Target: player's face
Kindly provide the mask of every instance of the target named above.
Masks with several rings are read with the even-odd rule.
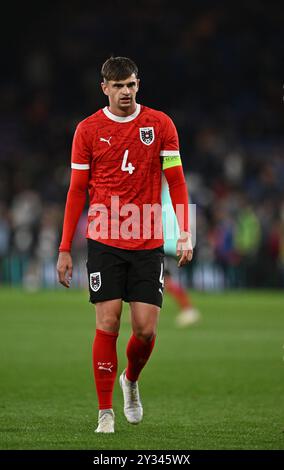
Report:
[[[134,113],[136,106],[136,95],[138,91],[139,87],[139,79],[137,79],[135,74],[133,74],[125,80],[117,81],[106,81],[101,84],[104,94],[108,96],[110,105],[110,111],[116,114],[128,115]]]

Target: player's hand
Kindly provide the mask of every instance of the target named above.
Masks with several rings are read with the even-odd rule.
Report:
[[[57,267],[58,279],[61,284],[67,288],[69,288],[71,283],[72,277],[72,258],[70,253],[68,252],[60,252],[58,258]]]
[[[178,262],[178,267],[180,267],[187,263],[191,261],[193,254],[193,250],[191,236],[189,232],[181,232],[180,237],[177,241],[177,256],[181,256]]]

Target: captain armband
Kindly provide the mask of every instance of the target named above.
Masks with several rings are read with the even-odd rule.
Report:
[[[179,151],[162,151],[160,154],[163,159],[162,168],[164,170],[165,170],[169,168],[182,165],[182,161],[181,160]]]

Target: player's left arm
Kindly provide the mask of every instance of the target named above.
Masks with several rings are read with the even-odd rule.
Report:
[[[188,192],[183,170],[181,165],[177,165],[163,170],[168,183],[172,203],[178,222],[180,232],[180,236],[177,242],[177,256],[181,256],[178,262],[179,267],[191,261],[193,254],[193,250],[189,223],[188,208]]]
[[[165,128],[165,134],[161,156],[163,160],[162,167],[169,186],[169,190],[172,203],[178,222],[180,232],[180,236],[177,242],[177,254],[180,258],[178,262],[179,267],[191,261],[193,255],[193,251],[190,228],[189,218],[188,191],[186,181],[184,175],[181,158],[180,158],[178,137],[176,129],[171,119],[167,117]]]

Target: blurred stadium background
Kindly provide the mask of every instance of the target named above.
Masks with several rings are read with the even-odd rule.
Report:
[[[195,389],[196,396],[207,396],[206,414],[199,401],[199,416],[190,435],[197,448],[224,447],[266,446],[271,448],[283,445],[283,437],[277,427],[280,422],[279,397],[283,383],[282,338],[284,304],[281,290],[284,286],[284,152],[283,78],[284,10],[282,3],[256,0],[236,2],[189,1],[187,14],[184,3],[160,0],[142,1],[132,5],[104,1],[97,6],[64,1],[30,6],[26,3],[17,5],[17,27],[13,27],[15,11],[12,3],[3,10],[3,48],[0,92],[1,114],[0,161],[0,297],[5,341],[2,340],[5,378],[4,392],[22,409],[23,399],[27,408],[18,426],[19,436],[5,442],[4,448],[47,446],[45,439],[36,441],[41,424],[38,420],[41,398],[49,419],[50,447],[77,446],[76,441],[57,441],[53,432],[52,410],[45,392],[47,385],[40,364],[35,367],[35,387],[27,404],[24,393],[31,393],[26,379],[22,398],[12,369],[33,381],[32,369],[37,354],[48,377],[48,357],[41,354],[39,342],[47,347],[46,333],[62,361],[54,371],[55,392],[66,393],[75,415],[83,404],[73,403],[60,376],[63,368],[67,374],[72,348],[61,357],[60,346],[64,333],[63,322],[68,320],[72,308],[69,334],[76,341],[77,324],[75,306],[89,312],[86,294],[72,292],[72,307],[66,293],[45,290],[63,289],[57,283],[55,268],[70,173],[70,152],[73,133],[77,122],[107,104],[100,90],[100,66],[110,54],[130,56],[138,63],[141,81],[138,102],[168,113],[173,119],[179,131],[181,151],[192,203],[197,205],[197,243],[193,262],[187,268],[188,285],[203,315],[203,324],[194,328],[194,333],[174,333],[173,343],[179,361],[198,361],[191,373],[195,382],[207,379],[214,380],[207,369],[209,356],[213,360],[212,371],[218,369],[214,384],[219,392],[230,376],[231,361],[222,369],[222,363],[233,341],[233,353],[240,354],[235,382],[242,385],[258,362],[259,371],[256,380],[240,390],[231,383],[231,399],[225,394],[228,406],[235,406],[238,394],[250,397],[235,413],[248,418],[243,428],[237,418],[224,417],[222,431],[214,441],[206,440],[209,418],[214,433],[214,420],[223,409],[224,400],[213,404],[208,383]],[[80,220],[73,246],[74,268],[73,287],[86,288],[85,255],[85,234],[86,212]],[[258,410],[246,415],[258,398],[263,405],[265,399],[270,400],[257,424],[263,439],[257,440],[257,434],[245,435]],[[174,305],[166,298],[165,320],[161,320],[161,343],[169,340],[173,317]],[[61,336],[51,335],[51,328],[59,328],[55,318],[48,315],[49,305],[62,315]],[[186,428],[178,441],[169,433],[168,446],[187,448]],[[21,440],[21,426],[30,416],[33,438]],[[179,357],[180,341],[184,341],[184,351],[192,343],[191,357]],[[262,386],[263,371],[275,378],[265,384],[263,396],[256,395]],[[83,320],[85,340],[92,341],[86,332],[94,323],[87,317]],[[253,289],[253,293],[241,298],[230,292],[236,290]],[[149,441],[150,432],[140,446],[159,446],[158,440]],[[16,413],[5,414],[8,432]],[[29,291],[39,291],[34,298],[17,290],[22,287]],[[17,335],[17,348],[12,354],[13,332]],[[77,423],[66,420],[66,434]],[[227,432],[233,422],[239,437]],[[263,434],[265,426],[268,432],[277,434],[270,440]],[[46,331],[41,329],[39,321],[46,321]],[[161,372],[161,387],[168,387]],[[260,290],[274,290],[266,297]],[[203,297],[198,291],[209,293],[212,297]],[[145,371],[146,384],[152,372]],[[81,369],[75,367],[78,377],[82,377]],[[184,385],[180,400],[188,391]],[[277,426],[273,417],[277,405]],[[128,331],[129,325],[125,322],[123,331]],[[83,366],[86,357],[77,363]],[[243,434],[249,441],[240,441]],[[256,343],[260,349],[251,350]],[[54,402],[59,398],[51,393]],[[26,341],[20,335],[25,331]]]
[[[198,227],[196,253],[189,272],[191,285],[198,289],[221,289],[240,287],[284,287],[284,215],[283,62],[281,45],[283,41],[283,6],[276,2],[267,9],[266,2],[254,0],[245,4],[220,2],[192,1],[188,14],[183,14],[182,3],[155,0],[142,2],[122,13],[117,3],[108,2],[92,9],[60,1],[56,7],[43,4],[40,10],[19,6],[18,15],[24,19],[7,37],[10,46],[2,58],[1,100],[0,247],[0,282],[10,285],[24,285],[28,287],[57,286],[54,269],[70,172],[70,152],[73,133],[77,122],[106,104],[100,88],[100,66],[110,54],[131,56],[138,64],[142,83],[138,101],[168,113],[174,120],[179,131],[183,162],[188,179],[192,204],[197,204]],[[85,249],[84,235],[85,221],[83,216],[74,245],[74,254],[80,260]],[[75,271],[75,283],[84,283],[85,267]]]

